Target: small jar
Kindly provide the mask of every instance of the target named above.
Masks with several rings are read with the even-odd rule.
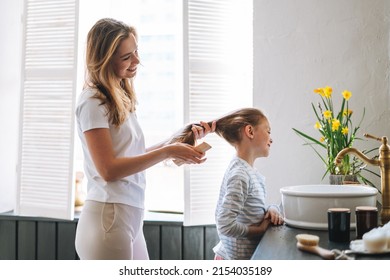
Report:
[[[329,241],[334,242],[342,242],[342,243],[350,241],[350,218],[351,212],[349,208],[329,208],[328,211],[328,225]]]
[[[378,211],[377,207],[369,206],[359,206],[355,208],[356,222],[356,239],[362,239],[362,236],[367,232],[368,232],[374,228],[378,227]]]

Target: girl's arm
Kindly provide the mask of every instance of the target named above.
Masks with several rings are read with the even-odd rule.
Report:
[[[257,237],[265,233],[271,223],[270,219],[265,217],[262,222],[258,225],[253,225],[248,227],[247,237]]]
[[[235,237],[242,237],[247,236],[248,232],[248,226],[244,224],[237,222],[237,218],[243,209],[246,198],[248,183],[246,180],[239,175],[233,175],[227,182],[226,188],[226,192],[220,203],[218,207],[216,218],[216,223],[219,232],[226,236]]]
[[[283,216],[280,213],[278,208],[274,206],[269,206],[268,211],[265,216],[264,219],[259,225],[249,226],[247,236],[249,237],[253,237],[264,234],[267,229],[271,224],[276,225],[282,225],[284,222]]]
[[[159,147],[140,155],[132,157],[115,157],[110,134],[107,128],[90,129],[84,133],[89,151],[93,161],[99,173],[105,181],[114,181],[133,174],[140,172],[166,159],[170,158],[183,160],[187,163],[194,163],[198,164],[204,162],[205,159],[202,159],[204,153],[196,151],[192,146],[180,143],[176,143]]]

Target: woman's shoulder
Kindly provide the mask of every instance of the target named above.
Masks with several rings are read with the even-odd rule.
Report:
[[[91,107],[96,107],[102,104],[102,101],[96,97],[98,93],[97,89],[92,88],[88,87],[88,88],[83,89],[78,98],[77,107],[82,107],[89,106],[87,107],[93,106]]]
[[[90,87],[86,87],[88,88],[84,88],[82,92],[80,93],[79,98],[79,103],[81,102],[85,102],[86,100],[95,99],[96,99],[95,97],[97,93],[97,89],[92,88]]]
[[[100,111],[104,114],[106,114],[106,111],[105,106],[100,106],[102,105],[102,101],[100,99],[96,98],[97,90],[93,88],[85,88],[81,93],[78,99],[77,105],[76,108],[76,114],[78,114],[82,111]]]

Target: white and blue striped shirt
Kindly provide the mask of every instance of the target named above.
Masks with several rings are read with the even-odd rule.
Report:
[[[230,163],[225,173],[221,187],[217,206],[215,214],[217,228],[220,241],[213,249],[216,254],[227,260],[241,259],[250,259],[254,252],[260,240],[261,236],[254,238],[247,238],[248,226],[259,224],[264,218],[265,214],[268,209],[265,202],[266,193],[265,186],[265,178],[256,169],[251,166],[244,160],[238,157],[234,157]]]

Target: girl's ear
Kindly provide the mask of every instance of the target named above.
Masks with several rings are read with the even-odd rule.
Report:
[[[252,125],[246,125],[244,128],[244,132],[245,136],[246,136],[251,139],[255,138],[254,137],[254,129]]]

